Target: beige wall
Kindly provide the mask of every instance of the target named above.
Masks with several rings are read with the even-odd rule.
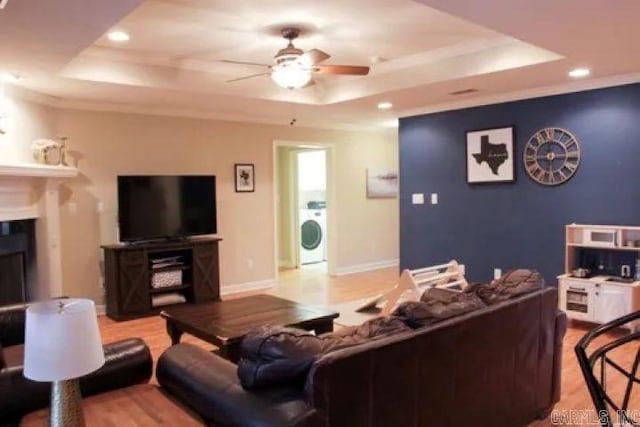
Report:
[[[33,158],[30,147],[33,140],[41,138],[53,139],[58,136],[55,132],[55,110],[50,107],[24,99],[26,94],[9,87],[3,88],[0,83],[0,112],[6,113],[6,118],[0,120],[0,128],[5,130],[6,134],[0,134],[0,164],[28,163],[33,162]]]
[[[71,154],[77,158],[80,176],[64,185],[62,193],[62,230],[64,292],[74,296],[88,296],[101,301],[100,245],[117,241],[116,194],[116,175],[121,174],[213,174],[217,175],[218,233],[224,239],[221,245],[221,279],[223,286],[275,279],[273,141],[318,142],[333,144],[335,148],[337,249],[335,259],[336,269],[346,269],[354,265],[398,258],[398,200],[366,200],[366,167],[397,167],[397,132],[352,132],[308,129],[295,127],[110,113],[63,110],[58,112],[57,132],[68,136]],[[256,168],[256,193],[234,193],[233,163],[254,163]]]

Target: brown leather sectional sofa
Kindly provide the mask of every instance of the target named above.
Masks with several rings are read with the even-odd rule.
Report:
[[[557,311],[557,292],[555,288],[545,288],[428,326],[400,333],[322,355],[313,363],[303,386],[290,384],[248,392],[240,385],[235,365],[206,351],[187,344],[178,344],[168,349],[160,358],[156,373],[158,381],[171,394],[200,414],[210,425],[271,427],[294,426],[439,426],[523,426],[549,413],[560,396],[562,341],[566,328],[566,315]]]

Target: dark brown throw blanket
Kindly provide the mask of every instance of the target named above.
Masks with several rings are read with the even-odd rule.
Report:
[[[251,330],[242,341],[241,348],[241,357],[238,364],[238,376],[243,387],[247,389],[255,389],[277,385],[302,385],[313,362],[320,356],[329,352],[360,344],[389,335],[411,330],[401,319],[392,317],[380,317],[369,320],[358,326],[344,328],[339,331],[316,336],[310,332],[295,328],[267,325]]]
[[[403,319],[410,327],[415,328],[423,327],[453,317],[482,308],[486,306],[480,298],[473,293],[466,293],[439,288],[431,288],[423,293],[419,302],[407,302],[400,304],[392,314],[392,315]]]
[[[524,294],[543,288],[546,284],[540,273],[534,270],[522,269],[515,269],[509,271],[499,278],[493,281],[489,284],[471,284],[465,291],[465,293],[472,293],[478,296],[485,304],[490,305]]]

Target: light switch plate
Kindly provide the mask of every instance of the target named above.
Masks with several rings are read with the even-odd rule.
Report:
[[[436,205],[438,204],[438,194],[436,193],[431,193],[431,204]]]
[[[412,204],[424,204],[424,194],[420,193],[416,193],[412,194]]]
[[[502,275],[502,270],[499,268],[494,268],[494,279],[499,279]]]

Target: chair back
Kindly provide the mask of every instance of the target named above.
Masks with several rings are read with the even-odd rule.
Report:
[[[632,398],[638,399],[638,391],[634,394],[634,386],[639,387],[640,380],[638,373],[640,362],[640,331],[636,330],[619,338],[606,340],[598,339],[596,343],[596,338],[600,337],[617,328],[640,319],[640,310],[602,325],[588,332],[578,343],[575,348],[576,355],[600,422],[602,427],[625,426],[640,426],[640,418],[637,414],[638,402],[633,403]],[[622,397],[617,399],[607,392],[607,372],[616,372],[626,378],[627,382]],[[635,355],[630,368],[626,368],[612,358],[611,352],[624,346],[635,346]],[[589,344],[597,344],[593,350],[588,350]],[[630,403],[634,411],[629,411]]]

